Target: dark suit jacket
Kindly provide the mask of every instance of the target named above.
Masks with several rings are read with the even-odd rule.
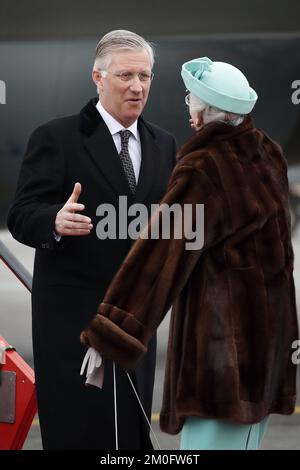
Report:
[[[111,135],[95,106],[97,100],[91,100],[83,109],[80,114],[52,121],[38,128],[31,136],[21,170],[14,202],[9,213],[8,228],[17,240],[36,249],[32,297],[33,329],[33,343],[41,428],[45,448],[114,448],[113,409],[113,399],[110,366],[106,365],[104,389],[100,391],[92,387],[86,390],[83,379],[79,375],[79,370],[85,351],[79,340],[80,331],[87,325],[112,278],[116,272],[132,244],[131,239],[99,240],[96,235],[96,227],[99,217],[95,214],[100,203],[110,203],[118,209],[119,195],[128,196],[128,204],[141,201],[150,210],[150,205],[159,201],[163,195],[175,161],[175,141],[172,135],[158,127],[139,118],[138,122],[142,151],[141,169],[135,199],[132,195]],[[91,217],[94,228],[88,237],[62,237],[61,242],[56,242],[53,236],[55,218],[57,213],[69,197],[77,180],[81,183],[83,189],[78,201],[86,206],[83,213]],[[138,448],[143,446],[140,436],[140,416],[134,395],[121,368],[118,372],[119,408],[119,436],[121,448]],[[151,412],[155,359],[155,344],[147,357],[140,365],[134,377],[147,412]],[[133,430],[129,433],[130,424]]]

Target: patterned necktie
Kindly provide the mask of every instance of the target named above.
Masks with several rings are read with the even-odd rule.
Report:
[[[119,133],[121,137],[121,150],[119,155],[122,163],[123,168],[125,173],[131,190],[134,195],[136,188],[136,182],[134,170],[132,162],[129,153],[128,147],[128,143],[131,133],[129,130],[123,130],[125,131],[120,131]]]

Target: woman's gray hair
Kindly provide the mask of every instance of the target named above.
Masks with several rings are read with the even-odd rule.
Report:
[[[133,32],[125,30],[116,30],[108,33],[104,36],[102,38],[97,45],[96,50],[94,66],[94,70],[106,70],[109,66],[111,62],[113,53],[123,50],[137,51],[144,50],[149,54],[151,70],[154,64],[154,49],[153,45],[142,37]]]
[[[244,119],[244,115],[229,112],[219,109],[209,105],[191,93],[190,94],[190,101],[189,108],[191,112],[201,112],[204,124],[217,121],[225,122],[231,125],[236,126],[242,123]]]

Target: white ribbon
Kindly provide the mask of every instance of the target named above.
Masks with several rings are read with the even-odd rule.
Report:
[[[83,360],[80,372],[80,376],[84,374],[85,369],[87,369],[86,374],[86,380],[85,385],[93,385],[101,389],[102,389],[103,385],[104,373],[104,363],[100,354],[96,350],[91,347],[89,347]]]
[[[86,368],[87,368],[86,375],[87,379],[85,383],[87,385],[93,385],[102,389],[103,385],[104,371],[104,362],[100,354],[95,350],[91,347],[89,347],[83,360],[80,372],[80,375],[83,375]],[[114,361],[113,364],[113,378],[114,400],[115,435],[116,449],[118,451],[118,428],[117,405],[117,396],[116,369]],[[128,372],[126,374],[140,406],[149,427],[153,435],[157,445],[158,449],[161,450],[159,443],[151,425],[149,421],[140,399]]]

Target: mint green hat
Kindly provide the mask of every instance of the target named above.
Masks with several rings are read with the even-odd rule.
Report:
[[[202,57],[187,62],[183,64],[181,74],[186,88],[193,94],[208,104],[222,110],[239,114],[247,114],[251,112],[258,98],[257,93],[249,85],[248,81],[242,72],[237,68],[227,63],[221,62],[214,62],[206,57]]]

